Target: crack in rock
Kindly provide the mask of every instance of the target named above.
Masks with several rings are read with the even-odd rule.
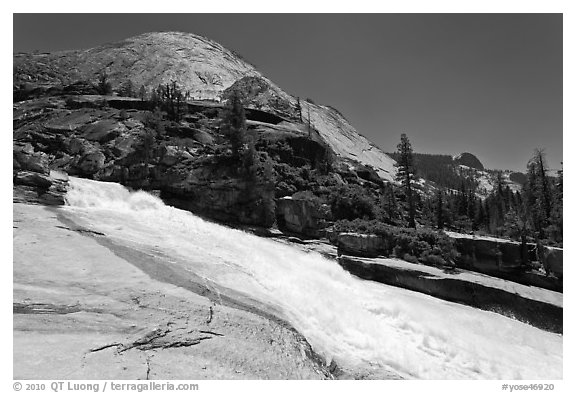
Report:
[[[135,340],[123,343],[116,342],[103,345],[89,350],[89,353],[97,352],[109,348],[116,347],[117,354],[133,349],[138,349],[144,351],[158,349],[162,349],[186,347],[196,345],[205,340],[224,336],[223,334],[205,330],[197,332],[201,335],[187,336],[195,331],[190,329],[187,333],[175,333],[186,329],[181,327],[175,329],[165,328],[157,328],[147,333],[143,336]]]
[[[106,344],[102,346],[90,349],[89,352],[96,352],[112,347],[117,347],[123,345],[120,343],[113,343],[109,344]]]
[[[76,232],[89,234],[101,236],[106,236],[104,233],[88,229],[82,228],[72,228],[64,226],[58,225],[54,226],[61,229],[63,229]]]
[[[44,303],[22,303],[15,302],[13,305],[13,314],[64,314],[75,313],[83,310],[82,309],[79,304],[69,305],[59,305]]]
[[[221,337],[225,336],[223,334],[210,331],[204,330],[199,330],[200,333],[209,334],[216,336],[221,336]]]

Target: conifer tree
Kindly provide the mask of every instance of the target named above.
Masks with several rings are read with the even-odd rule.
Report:
[[[402,184],[405,194],[408,207],[408,226],[412,228],[416,228],[415,219],[415,203],[412,184],[414,180],[414,175],[413,152],[411,144],[407,136],[403,133],[401,136],[401,141],[397,147],[398,160],[396,165],[397,169],[396,179]]]
[[[166,111],[170,120],[179,121],[181,116],[181,105],[184,100],[184,94],[181,89],[175,81],[171,81],[165,85],[160,85],[158,89],[159,94],[159,98],[164,110]]]
[[[386,183],[383,188],[380,203],[382,211],[382,215],[381,219],[385,222],[389,224],[395,224],[398,217],[398,207],[396,198],[392,184]]]
[[[100,95],[108,95],[112,94],[112,85],[109,81],[107,72],[103,72],[99,74],[98,78],[97,89]]]
[[[233,156],[237,158],[241,157],[242,150],[244,149],[246,130],[246,119],[245,112],[239,92],[235,89],[229,98],[225,109],[221,127],[224,133],[229,136]]]
[[[551,192],[546,171],[547,170],[543,152],[542,150],[535,150],[535,153],[528,163],[527,168],[527,176],[528,180],[524,188],[526,209],[530,214],[531,223],[539,238],[542,239],[546,238],[545,229],[548,225],[551,212]]]
[[[437,212],[436,217],[436,221],[437,229],[443,229],[445,221],[444,212],[443,192],[440,190],[437,191],[436,200],[436,208]]]
[[[133,97],[134,95],[134,86],[131,80],[128,80],[122,87],[121,91],[120,92],[121,95],[127,97]]]
[[[551,194],[547,174],[547,166],[545,162],[544,152],[540,149],[536,149],[534,157],[531,159],[536,167],[538,182],[538,193],[541,198],[544,211],[546,218],[549,218],[551,213]]]
[[[300,98],[298,97],[297,96],[296,111],[299,117],[299,119],[302,123],[302,107],[300,102]]]
[[[141,86],[138,93],[138,97],[143,101],[145,101],[147,97],[146,87],[143,85],[141,85]]]
[[[310,110],[308,105],[308,120],[307,124],[308,134],[308,138],[311,138],[311,132],[312,128],[310,116]]]

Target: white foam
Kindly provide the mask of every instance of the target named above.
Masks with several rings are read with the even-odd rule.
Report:
[[[310,341],[314,349],[329,359],[348,364],[363,363],[390,368],[407,377],[422,378],[550,379],[562,377],[562,336],[544,331],[500,315],[445,301],[414,292],[359,279],[344,271],[338,264],[315,253],[307,253],[273,241],[205,221],[190,213],[166,206],[157,198],[143,192],[131,193],[118,184],[70,178],[71,188],[66,199],[77,219],[112,238],[133,244],[143,249],[154,248],[174,257],[175,261],[207,279],[240,291],[282,310],[285,318]]]

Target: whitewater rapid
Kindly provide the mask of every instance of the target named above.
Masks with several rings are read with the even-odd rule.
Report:
[[[357,278],[342,269],[337,263],[312,252],[308,253],[280,243],[206,221],[190,213],[164,205],[160,199],[142,191],[131,192],[119,184],[99,182],[71,177],[65,210],[83,225],[103,233],[110,239],[144,250],[155,250],[172,257],[175,262],[207,280],[243,293],[282,312],[282,316],[307,338],[314,349],[328,360],[335,359],[337,363],[368,365],[393,371],[407,378],[444,379],[557,379],[562,378],[562,337],[500,315],[441,300],[422,294]]]

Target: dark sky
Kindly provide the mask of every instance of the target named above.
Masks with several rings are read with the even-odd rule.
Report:
[[[535,147],[545,149],[550,167],[559,169],[562,158],[562,14],[284,14],[177,14],[14,14],[14,51],[50,51],[91,47],[151,31],[183,31],[204,35],[238,52],[288,93],[338,108],[358,131],[387,151],[394,151],[402,132],[406,133],[417,152],[455,154],[466,151],[476,154],[486,167],[523,170]]]

